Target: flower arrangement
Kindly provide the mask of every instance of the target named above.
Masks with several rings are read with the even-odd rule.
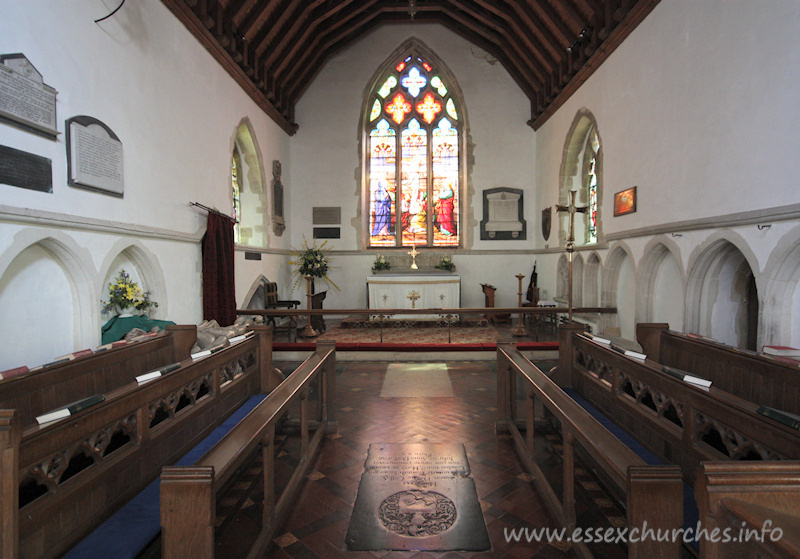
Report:
[[[439,263],[435,267],[435,268],[444,270],[451,271],[455,270],[455,265],[453,262],[451,256],[445,255],[441,257]]]
[[[389,263],[382,254],[378,254],[376,257],[372,267],[372,271],[389,270],[391,267]]]
[[[303,278],[309,276],[323,279],[329,284],[338,290],[338,287],[327,275],[330,268],[329,263],[329,258],[326,247],[327,240],[319,247],[315,246],[309,246],[305,238],[304,238],[302,250],[292,249],[294,260],[290,260],[288,263],[299,266],[293,273],[297,275],[293,287]]]
[[[101,300],[103,304],[102,310],[103,314],[109,314],[115,312],[122,315],[124,309],[133,308],[146,314],[152,308],[158,308],[158,303],[150,299],[151,295],[150,291],[143,292],[136,282],[132,281],[128,273],[121,269],[116,278],[112,282],[108,284],[109,300],[105,302]]]

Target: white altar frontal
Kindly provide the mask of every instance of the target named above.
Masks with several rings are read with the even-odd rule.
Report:
[[[460,276],[449,274],[434,274],[412,273],[387,275],[381,274],[367,277],[367,308],[374,309],[399,308],[414,308],[418,309],[433,308],[460,308]]]

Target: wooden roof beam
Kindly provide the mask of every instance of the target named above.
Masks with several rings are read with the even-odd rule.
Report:
[[[286,54],[287,50],[291,51],[304,44],[304,40],[295,38],[305,28],[302,38],[307,38],[309,31],[313,29],[312,25],[307,24],[308,20],[319,6],[328,0],[314,0],[310,5],[304,8],[302,13],[299,17],[295,18],[290,28],[283,36],[278,48],[272,50],[263,61],[267,68],[272,68],[276,61],[286,61],[287,57]],[[330,13],[335,13],[335,10],[326,12],[322,18],[315,18],[315,22],[323,21],[328,18]],[[339,2],[339,9],[343,8],[348,4],[345,2]]]
[[[566,49],[574,40],[577,33],[570,29],[553,9],[546,0],[526,0],[522,2],[524,6],[531,10],[534,17],[540,20],[553,34],[556,39],[563,49]],[[521,0],[512,0],[513,2],[517,3]]]

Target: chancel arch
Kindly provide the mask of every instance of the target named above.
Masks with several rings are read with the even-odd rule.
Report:
[[[800,348],[800,226],[785,235],[779,242],[766,265],[764,276],[768,280],[761,314],[762,344],[771,345],[781,345]]]
[[[124,270],[130,277],[145,292],[149,291],[151,295],[151,300],[158,303],[158,307],[151,310],[148,315],[153,318],[167,316],[167,292],[162,269],[155,255],[139,244],[128,244],[121,240],[114,245],[101,269],[100,277],[102,281],[98,288],[102,300],[108,300],[108,286],[117,276],[120,271]],[[106,321],[108,316],[101,317]]]
[[[16,237],[15,243],[0,259],[0,269],[4,270],[0,280],[0,330],[14,333],[13,344],[6,340],[0,353],[0,370],[25,364],[31,366],[39,365],[80,348],[96,346],[100,338],[99,319],[99,300],[91,276],[91,259],[67,236],[57,239],[50,235],[41,235],[37,230],[29,230]]]
[[[686,292],[686,327],[688,331],[711,337],[729,345],[746,349],[756,350],[758,346],[758,325],[759,311],[758,280],[751,264],[755,259],[748,247],[743,250],[731,240],[717,236],[704,242],[690,261]],[[740,241],[742,247],[748,246]]]
[[[602,331],[612,336],[618,336],[630,340],[635,340],[635,270],[634,261],[629,247],[623,243],[619,243],[609,252],[603,272],[601,306],[617,308],[617,313],[604,315],[602,320],[603,326]]]
[[[650,241],[645,249],[645,253],[637,268],[637,322],[667,322],[672,330],[684,331],[684,310],[685,298],[684,275],[680,259],[680,250],[674,242],[665,238],[657,238]]]
[[[577,112],[567,134],[563,151],[559,180],[559,204],[565,206],[570,203],[570,191],[576,191],[575,204],[579,207],[587,207],[587,212],[575,214],[574,225],[574,239],[577,246],[597,243],[601,236],[600,203],[602,191],[602,146],[595,117],[588,109],[584,108]],[[559,219],[559,243],[563,246],[568,238],[569,228],[569,217],[566,212],[561,212]]]
[[[266,182],[261,152],[249,118],[243,118],[236,128],[232,141],[230,160],[231,171],[230,176],[230,186],[232,214],[237,221],[235,228],[235,242],[240,245],[263,248],[268,246]]]
[[[371,79],[365,91],[361,115],[362,175],[361,185],[362,246],[366,248],[385,248],[407,246],[451,247],[456,248],[465,246],[467,117],[458,83],[443,61],[418,39],[412,38],[406,41],[387,58]]]

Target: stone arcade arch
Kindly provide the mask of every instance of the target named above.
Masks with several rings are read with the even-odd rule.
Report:
[[[602,145],[595,117],[588,109],[582,108],[577,113],[566,136],[562,157],[559,180],[559,204],[566,206],[569,202],[569,193],[572,189],[577,191],[575,204],[579,206],[591,206],[588,184],[589,175],[592,168],[590,161],[594,160],[594,173],[596,177],[596,220],[597,226],[596,237],[598,241],[602,239],[601,217],[600,210],[602,198],[602,162],[603,156]],[[589,231],[590,227],[590,216],[588,212],[584,214],[577,214],[575,220],[575,244],[579,246],[591,243]],[[559,215],[559,244],[564,247],[568,234],[569,224],[566,212]]]
[[[238,172],[239,178],[241,215],[239,225],[239,239],[237,244],[247,246],[264,248],[268,246],[269,239],[268,232],[268,212],[266,192],[266,182],[261,152],[256,137],[249,119],[245,117],[240,121],[235,130],[231,143],[231,158],[234,151],[238,151],[241,168]],[[232,184],[230,187],[232,193]]]
[[[561,300],[566,300],[568,291],[568,263],[566,255],[562,254],[558,261],[556,274],[556,294],[555,298]]]
[[[573,255],[573,306],[576,307],[582,306],[583,302],[584,268],[584,264],[583,257],[577,253]]]
[[[768,278],[760,320],[763,344],[772,345],[782,345],[800,348],[800,226],[785,235],[780,241],[767,262],[763,277]]]
[[[0,358],[0,370],[23,365],[35,366],[77,349],[96,346],[100,339],[99,318],[99,298],[92,279],[93,273],[90,254],[80,247],[67,235],[30,229],[16,236],[14,244],[0,258],[0,270],[4,270],[0,280],[0,305],[3,310],[0,321],[7,322],[0,330],[15,333],[15,344],[5,343]],[[30,308],[48,309],[44,312],[31,312]],[[43,343],[42,332],[47,332],[47,343]]]
[[[151,292],[151,300],[157,302],[159,306],[148,314],[153,318],[159,318],[167,316],[167,293],[163,271],[156,257],[151,252],[141,245],[120,240],[114,246],[104,261],[99,277],[102,281],[97,287],[102,299],[107,301],[107,286],[117,275],[119,271],[123,269],[131,275],[132,280],[138,283],[142,290]]]
[[[634,260],[630,249],[625,243],[619,243],[609,252],[603,272],[603,277],[601,299],[601,306],[617,307],[617,313],[604,315],[601,321],[603,325],[602,331],[612,336],[618,336],[630,340],[635,340],[635,269]]]
[[[758,346],[758,279],[750,263],[757,262],[752,252],[743,241],[728,233],[728,238],[718,235],[713,236],[697,249],[690,262],[686,292],[686,327],[688,331],[711,337],[732,346],[755,350]]]
[[[684,311],[685,297],[684,276],[680,256],[680,250],[674,242],[662,236],[651,240],[645,249],[645,253],[638,267],[637,276],[637,322],[667,322],[672,330],[684,331]]]
[[[591,307],[599,306],[600,299],[601,275],[602,266],[598,253],[592,252],[587,258],[586,264],[584,270],[584,289],[583,302],[584,306]]]

